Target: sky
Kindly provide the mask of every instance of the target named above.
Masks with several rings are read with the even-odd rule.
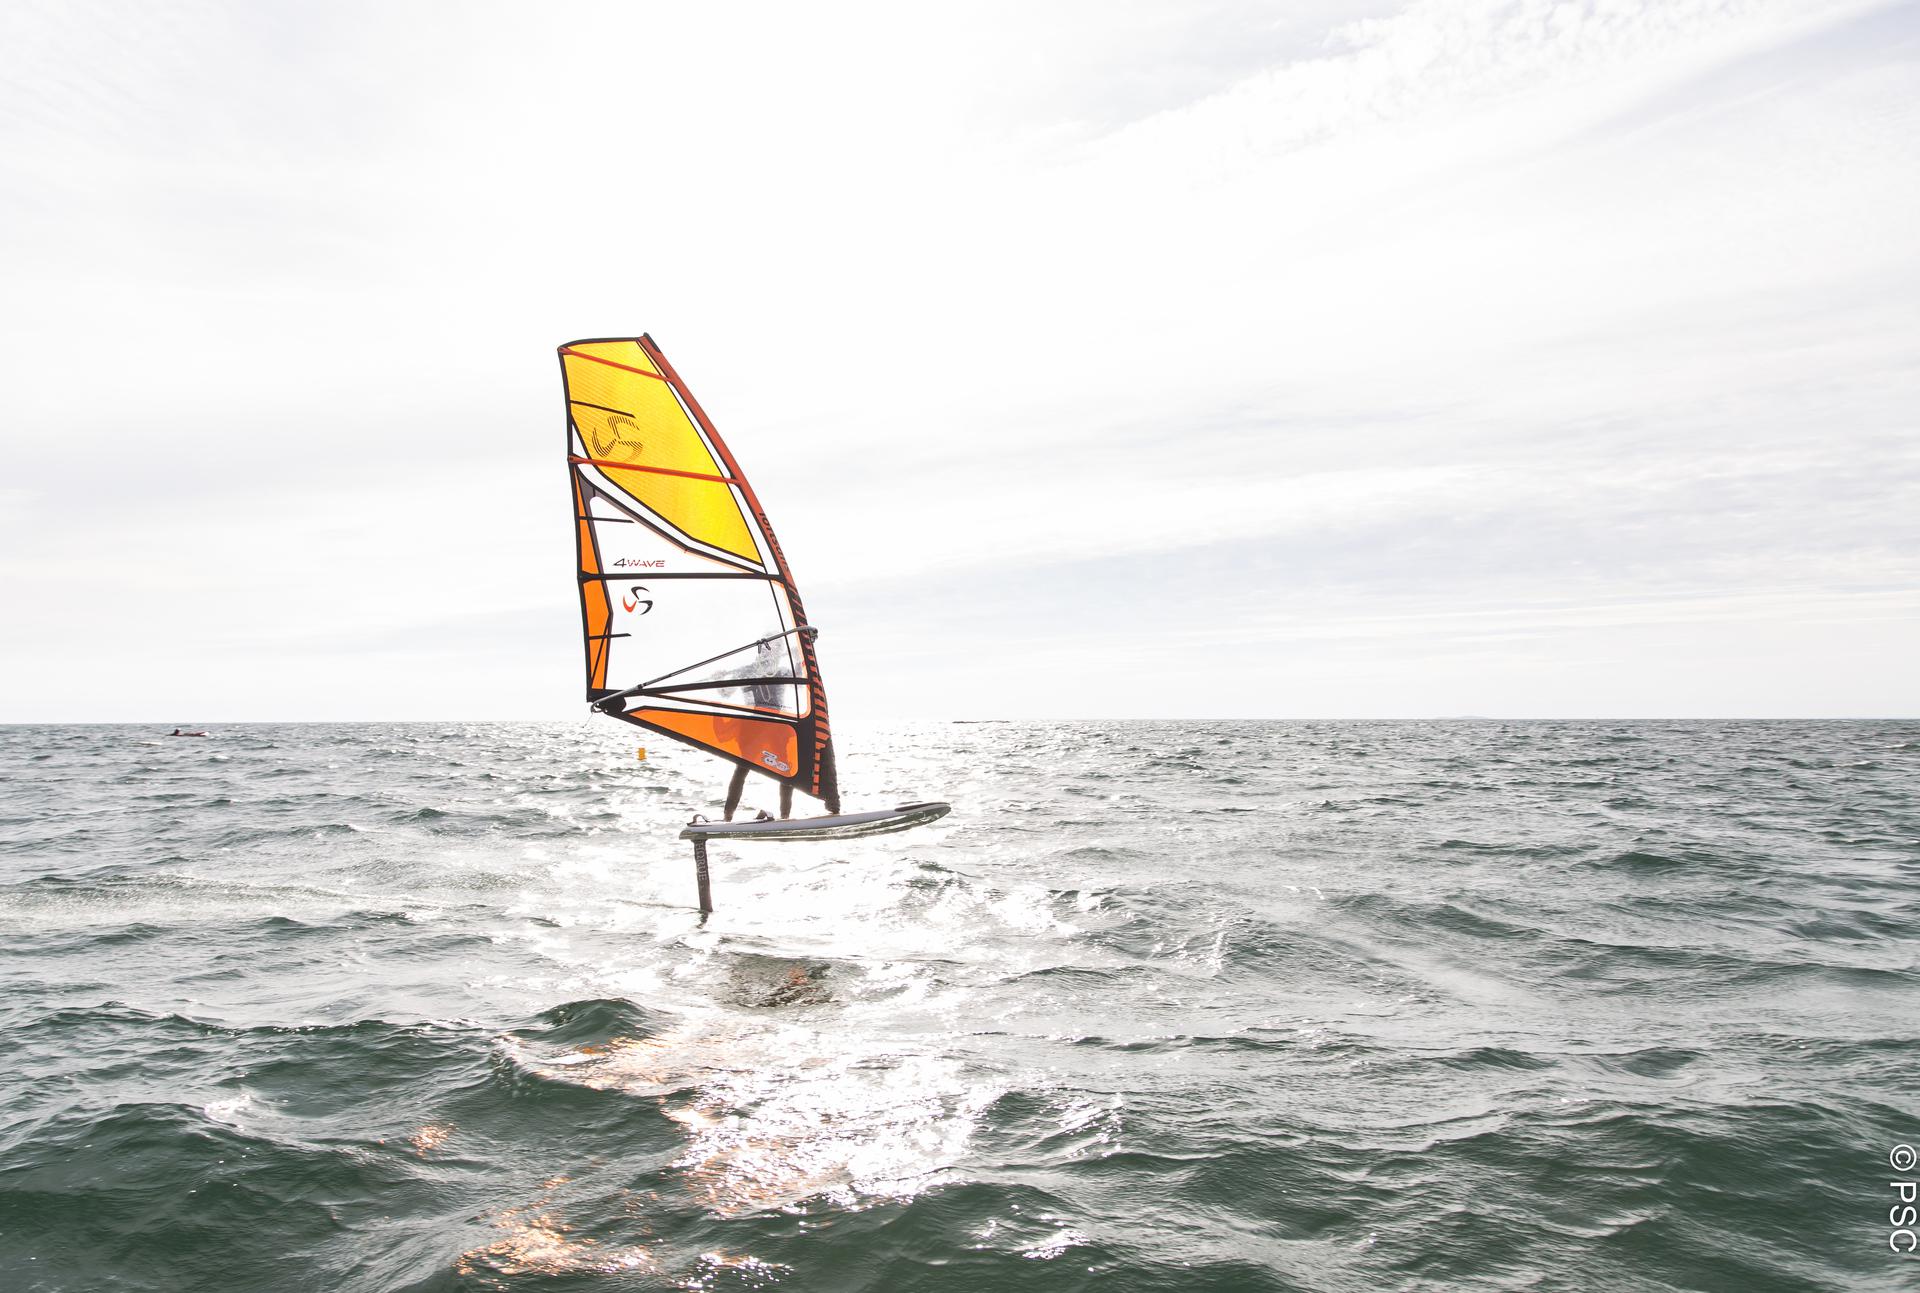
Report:
[[[930,718],[1796,717],[1920,715],[1920,5],[1844,0],[1123,0],[964,4],[13,3],[0,7],[0,722],[567,718],[584,714],[557,343],[650,332],[714,418],[766,504],[805,598],[838,722]]]

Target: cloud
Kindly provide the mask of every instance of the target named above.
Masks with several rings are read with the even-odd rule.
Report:
[[[1192,675],[1209,634],[1223,656],[1297,643],[1316,616],[1373,663],[1314,712],[1371,712],[1385,695],[1426,712],[1495,711],[1513,660],[1485,648],[1537,610],[1544,632],[1621,651],[1612,674],[1657,692],[1674,648],[1613,608],[1652,606],[1700,649],[1743,650],[1733,632],[1805,648],[1810,678],[1837,647],[1786,628],[1853,596],[1889,660],[1915,639],[1890,591],[1914,576],[1915,206],[1914,22],[1899,5],[1491,0],[1274,7],[1224,3],[909,12],[888,5],[705,12],[575,5],[563,19],[512,6],[9,8],[0,227],[22,256],[0,340],[21,378],[0,389],[8,651],[25,662],[0,713],[107,713],[54,707],[170,644],[169,669],[141,666],[156,706],[220,702],[220,675],[246,673],[271,714],[275,668],[299,653],[309,714],[397,714],[417,693],[393,685],[395,642],[442,642],[403,670],[485,681],[446,689],[450,714],[572,713],[575,650],[553,343],[651,328],[747,462],[848,673],[833,682],[854,715],[924,709],[924,661],[965,656],[979,712],[1045,710],[1049,685],[1021,661],[1126,658],[1138,672]],[[1579,713],[1591,683],[1548,669],[1515,702]],[[1285,713],[1299,699],[1269,673],[1231,693],[1242,712]],[[1903,669],[1866,670],[1888,710],[1915,704]],[[1106,712],[1179,712],[1126,689]],[[1143,581],[1178,617],[1135,615]],[[1324,654],[1295,661],[1332,679],[1352,672]]]

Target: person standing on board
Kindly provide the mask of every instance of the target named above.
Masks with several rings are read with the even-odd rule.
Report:
[[[755,659],[746,676],[751,680],[748,689],[755,708],[782,711],[787,698],[783,693],[790,683],[786,681],[792,668],[791,659],[782,659],[782,653],[775,649],[776,638],[759,642]],[[744,762],[737,765],[729,785],[725,806],[725,820],[732,820],[743,792],[750,765]],[[782,781],[780,788],[780,819],[790,818],[793,789],[791,781]]]

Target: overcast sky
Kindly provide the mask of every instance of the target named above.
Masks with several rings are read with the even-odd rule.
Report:
[[[1843,0],[1254,0],[916,5],[78,3],[0,5],[0,356],[0,721],[564,717],[584,713],[556,343],[650,331],[711,413],[770,509],[814,620],[835,717],[1799,716],[1920,714],[1920,6]]]

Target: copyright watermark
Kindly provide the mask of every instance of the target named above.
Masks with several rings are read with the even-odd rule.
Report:
[[[1920,1232],[1915,1231],[1920,1220],[1920,1181],[1910,1176],[1889,1182],[1898,1202],[1887,1211],[1891,1229],[1887,1240],[1890,1250],[1905,1255],[1913,1255],[1920,1246]],[[1912,1173],[1920,1159],[1913,1145],[1901,1143],[1892,1146],[1887,1155],[1888,1162],[1897,1173]]]

